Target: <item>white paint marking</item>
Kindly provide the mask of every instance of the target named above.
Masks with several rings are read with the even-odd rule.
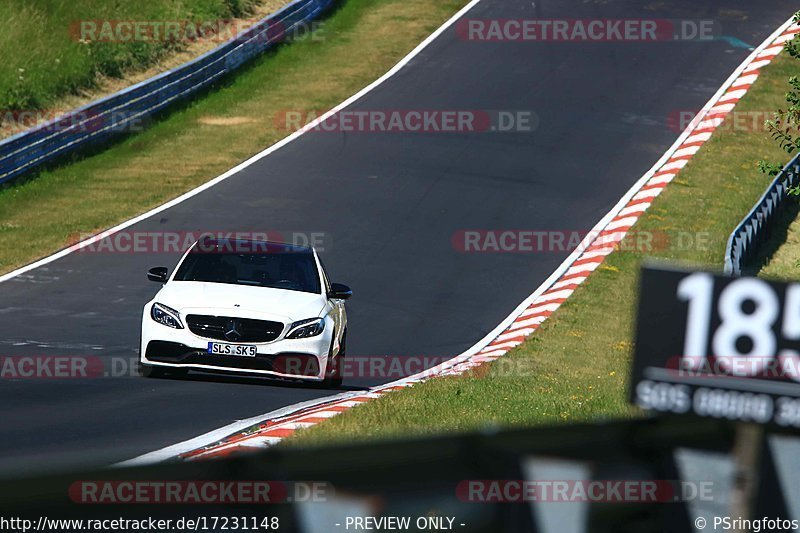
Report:
[[[758,74],[749,74],[751,75],[740,76],[732,85],[732,87],[738,87],[742,85],[750,85],[754,83],[758,78]]]
[[[733,90],[728,92],[721,98],[720,102],[728,102],[733,100],[737,101],[743,97],[748,91],[748,89],[740,89],[738,90]]]
[[[455,22],[481,1],[473,0],[436,30],[385,74],[357,93],[313,121],[303,128],[290,135],[210,181],[162,205],[89,238],[83,240],[56,253],[3,275],[0,278],[1,283],[53,262],[73,252],[95,243],[126,228],[152,217],[181,203],[211,188],[285,146],[300,137],[307,132],[354,103],[392,77],[436,39]]]
[[[567,280],[561,281],[553,285],[552,289],[558,289],[566,287],[573,285],[577,285],[581,283],[588,278],[584,276],[582,277],[572,278]],[[557,303],[544,307],[552,307],[551,312],[561,306]],[[525,316],[526,314],[521,315]]]
[[[619,218],[615,219],[606,226],[605,230],[613,230],[621,228],[627,228],[633,225],[637,221],[639,217],[632,217]],[[590,257],[586,254],[584,254],[585,257]]]
[[[674,157],[678,157],[691,156],[695,154],[700,150],[700,146],[690,146],[688,147],[682,148],[675,152]],[[650,181],[653,183],[653,180]]]
[[[499,336],[497,340],[503,341],[507,339],[515,338],[521,336],[527,336],[536,330],[532,328],[524,328],[519,330],[512,330],[508,333]],[[496,346],[501,346],[500,344]]]
[[[688,160],[684,159],[677,160],[671,161],[665,165],[660,169],[663,170],[682,169],[684,167],[688,164]]]
[[[245,430],[268,419],[275,419],[290,415],[300,409],[309,408],[322,403],[330,402],[335,396],[305,402],[289,406],[267,413],[236,422],[193,438],[116,464],[115,466],[136,466],[146,464],[151,464],[168,460],[180,455],[217,442],[231,435]],[[344,398],[355,396],[359,392],[349,392],[338,395]]]
[[[640,215],[649,208],[650,204],[646,202],[644,203],[635,204],[631,206],[626,208],[622,211],[620,213],[621,216],[625,216],[636,213]]]
[[[698,133],[691,136],[691,137],[687,138],[686,143],[707,142],[711,137],[713,132],[701,132],[703,133]]]
[[[483,349],[510,326],[522,312],[530,306],[563,275],[591,271],[597,268],[600,263],[589,263],[576,267],[572,264],[579,259],[583,252],[591,243],[594,238],[631,200],[639,196],[639,191],[672,156],[679,146],[688,140],[694,130],[689,126],[662,156],[623,196],[619,201],[595,226],[577,249],[564,260],[554,272],[532,293],[522,302],[497,326],[469,349],[452,359],[433,368],[447,368],[463,363]],[[746,58],[701,110],[700,114],[706,114],[738,77],[746,70],[755,70],[750,67],[755,57],[779,36],[791,25],[791,18],[780,27]],[[179,453],[170,454],[168,450],[180,449],[184,444],[196,441],[211,443],[203,438],[208,435],[222,433],[233,424],[214,432],[130,460],[119,464],[146,464],[165,460],[173,457]],[[386,79],[392,75],[429,44],[448,27],[480,1],[473,0],[418,47],[385,76]],[[381,387],[386,388],[419,380],[434,369],[430,369],[420,374],[403,379]],[[353,97],[353,101],[378,85],[382,80],[378,81]],[[295,412],[303,409],[302,403],[279,410]],[[15,272],[21,273],[41,265],[35,263]],[[481,355],[501,355],[507,353],[501,349]],[[349,105],[349,101],[334,109],[331,114]],[[357,405],[362,402],[351,401],[340,403]],[[264,420],[272,414],[269,413],[260,418]],[[324,115],[319,120],[324,121],[328,117]],[[198,445],[185,451],[189,451],[202,445]],[[11,278],[3,277],[0,281]],[[708,139],[712,135],[708,131]],[[232,434],[234,430],[224,436]]]
[[[653,198],[659,195],[664,188],[654,188],[650,189],[644,190],[636,194],[633,198],[633,200],[636,200],[649,198]]]
[[[514,331],[519,328],[520,329],[528,328],[530,326],[539,325],[545,321],[549,317],[544,315],[535,317],[521,321],[512,323],[510,331]],[[570,294],[575,291],[570,290]],[[498,347],[503,345],[497,345]]]

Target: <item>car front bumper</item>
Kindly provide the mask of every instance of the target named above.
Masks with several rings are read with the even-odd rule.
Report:
[[[303,339],[280,339],[266,343],[243,343],[256,346],[257,354],[253,357],[212,354],[208,352],[209,343],[238,344],[198,336],[187,329],[174,329],[153,321],[150,316],[150,303],[144,309],[142,320],[142,330],[140,350],[140,361],[144,364],[155,366],[197,370],[231,372],[315,381],[323,380],[332,343],[333,327],[332,320],[326,318],[326,328],[319,336]]]

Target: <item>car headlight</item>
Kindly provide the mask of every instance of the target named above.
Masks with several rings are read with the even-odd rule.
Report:
[[[163,325],[176,329],[183,329],[184,327],[181,321],[178,311],[159,303],[154,303],[151,309],[151,318],[155,321]]]
[[[311,337],[319,335],[324,331],[325,326],[325,322],[324,318],[313,318],[292,323],[292,324],[286,337],[288,339],[298,339]]]

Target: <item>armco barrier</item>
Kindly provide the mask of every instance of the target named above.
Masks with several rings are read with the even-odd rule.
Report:
[[[60,117],[0,142],[0,183],[13,179],[56,157],[70,153],[81,147],[106,140],[170,105],[204,88],[222,76],[235,70],[245,62],[285,39],[291,32],[317,18],[337,0],[296,0],[277,12],[265,18],[238,36],[201,56],[178,67],[70,112],[66,117]]]
[[[788,189],[798,185],[800,177],[800,154],[797,154],[776,177],[756,204],[730,235],[726,246],[724,262],[724,272],[729,275],[741,275],[743,268],[750,266],[757,255],[760,246],[770,238],[772,227],[788,198]]]

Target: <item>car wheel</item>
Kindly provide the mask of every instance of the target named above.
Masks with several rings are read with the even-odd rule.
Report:
[[[339,352],[334,359],[328,359],[326,370],[325,378],[322,385],[326,388],[340,388],[343,382],[342,367],[343,360],[346,354],[346,331],[344,332]]]

